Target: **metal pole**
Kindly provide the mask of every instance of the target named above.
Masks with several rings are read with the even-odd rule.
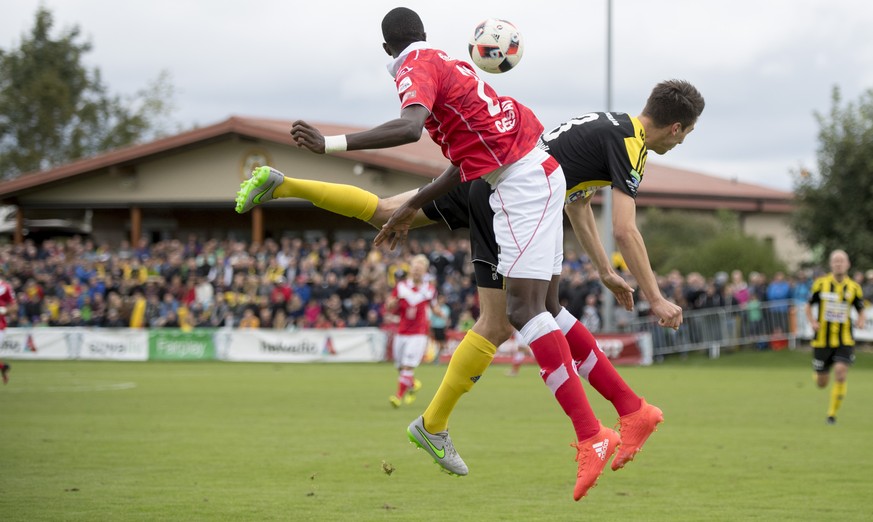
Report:
[[[612,188],[605,188],[601,190],[602,200],[602,208],[601,215],[603,231],[603,245],[610,263],[612,262],[612,255],[615,249],[614,242],[612,218]],[[607,19],[606,66],[606,111],[612,111],[612,0],[607,0]],[[615,323],[614,318],[615,299],[612,293],[604,288],[602,295],[603,331],[610,332],[614,330]]]

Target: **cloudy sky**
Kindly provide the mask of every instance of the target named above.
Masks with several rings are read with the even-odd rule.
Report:
[[[575,115],[607,108],[607,0],[501,0],[407,0],[334,0],[330,2],[283,0],[0,0],[0,49],[14,49],[32,26],[37,7],[44,4],[55,16],[55,31],[77,25],[94,48],[85,58],[90,66],[99,68],[112,94],[133,94],[167,70],[177,90],[175,119],[184,126],[213,124],[233,115],[296,119],[370,126],[394,117],[400,112],[381,44],[380,21],[386,12],[399,4],[414,8],[423,18],[430,43],[457,57],[466,57],[468,36],[478,22],[490,16],[510,20],[523,31],[526,52],[518,68],[503,75],[482,75],[502,94],[511,96],[533,108],[548,129]],[[649,157],[652,162],[787,190],[792,188],[792,173],[803,167],[816,171],[817,125],[814,114],[830,111],[832,87],[839,86],[846,100],[854,101],[873,85],[873,1],[860,0],[613,0],[613,69],[612,109],[637,115],[654,83],[669,78],[688,79],[700,89],[708,104],[696,128],[683,145],[666,155]]]

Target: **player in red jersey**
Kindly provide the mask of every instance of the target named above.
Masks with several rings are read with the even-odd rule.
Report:
[[[492,223],[499,250],[498,271],[506,280],[507,316],[529,346],[540,367],[543,380],[570,419],[576,433],[577,478],[573,498],[579,500],[593,486],[620,440],[616,432],[602,425],[592,411],[575,368],[567,340],[545,304],[549,288],[558,284],[563,254],[563,196],[567,186],[559,163],[535,145],[543,127],[532,111],[511,98],[498,96],[494,89],[480,79],[471,65],[448,57],[444,52],[428,47],[423,24],[417,14],[406,8],[395,8],[382,20],[383,48],[394,59],[389,65],[401,103],[400,117],[361,133],[326,137],[304,121],[295,121],[290,132],[296,145],[320,153],[393,147],[417,141],[425,128],[452,164],[440,177],[400,207],[387,222],[375,239],[376,245],[388,241],[392,248],[404,240],[419,209],[461,183],[483,178],[494,190],[489,202],[495,214]],[[431,433],[419,417],[408,429],[411,440],[431,454],[447,471],[466,475],[467,468],[454,449],[447,432]],[[479,376],[489,364],[497,347],[473,334],[468,342],[476,349],[466,351],[465,370]]]
[[[434,305],[436,297],[436,289],[433,283],[426,279],[429,266],[428,258],[423,255],[417,255],[412,259],[409,276],[398,282],[386,304],[386,309],[399,317],[398,329],[394,338],[393,349],[394,361],[398,371],[398,380],[397,393],[389,397],[389,402],[396,408],[403,402],[410,404],[415,401],[415,393],[421,388],[421,383],[414,376],[414,371],[420,364],[427,348],[429,327],[428,310]]]
[[[16,303],[15,299],[14,290],[10,284],[2,278],[2,274],[0,274],[0,345],[2,345],[6,333],[7,321],[7,316],[9,309]],[[8,381],[8,373],[12,367],[4,361],[0,361],[0,376],[5,385]]]

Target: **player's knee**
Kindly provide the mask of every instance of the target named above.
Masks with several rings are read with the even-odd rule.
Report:
[[[513,334],[513,328],[505,314],[499,314],[499,318],[495,317],[491,318],[483,315],[474,327],[474,331],[496,346],[498,346],[510,338]]]

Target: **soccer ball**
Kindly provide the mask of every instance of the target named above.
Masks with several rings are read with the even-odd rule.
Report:
[[[469,42],[469,53],[474,64],[484,71],[491,73],[502,73],[508,71],[516,66],[522,57],[524,47],[522,35],[513,24],[504,20],[494,19],[488,19],[477,25]]]

